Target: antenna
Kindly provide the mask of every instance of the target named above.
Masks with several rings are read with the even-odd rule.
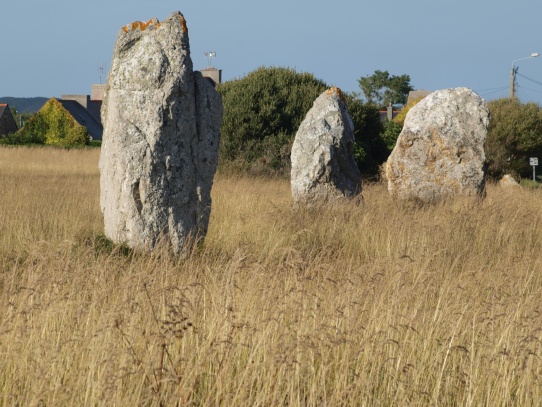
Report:
[[[102,77],[104,73],[105,66],[102,62],[99,66],[99,70],[100,74],[99,79],[99,83],[102,84]]]
[[[216,57],[216,52],[212,51],[207,51],[209,52],[204,52],[205,58],[207,58],[208,62],[208,68],[211,68],[211,62],[212,58]]]

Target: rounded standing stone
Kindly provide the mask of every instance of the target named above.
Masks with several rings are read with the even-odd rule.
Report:
[[[436,201],[444,197],[456,195],[483,195],[485,191],[484,147],[489,123],[489,111],[484,100],[473,91],[467,88],[455,88],[437,91],[430,94],[411,109],[406,116],[404,127],[399,136],[395,147],[390,155],[386,164],[386,176],[388,180],[388,190],[393,197],[400,199],[414,199],[424,202]]]

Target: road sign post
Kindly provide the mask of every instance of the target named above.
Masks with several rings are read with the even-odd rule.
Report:
[[[538,158],[536,157],[530,157],[529,160],[530,164],[533,168],[533,181],[536,181],[535,172],[536,165],[537,167],[538,165]]]

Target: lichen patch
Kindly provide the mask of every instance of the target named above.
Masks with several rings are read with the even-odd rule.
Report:
[[[182,27],[183,32],[187,33],[188,32],[187,23],[186,25],[186,20],[183,15],[178,15],[178,17],[181,21]]]
[[[161,24],[160,23],[157,18],[152,18],[146,22],[138,21],[133,22],[130,24],[125,25],[122,29],[125,33],[136,30],[144,31],[147,29],[155,29],[159,28]]]
[[[332,96],[334,96],[333,95],[338,97],[344,102],[346,102],[346,99],[344,94],[340,88],[336,87],[332,87],[327,91],[327,95]]]

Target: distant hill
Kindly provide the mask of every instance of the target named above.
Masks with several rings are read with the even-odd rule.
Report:
[[[11,109],[11,107],[15,108],[18,113],[34,113],[38,111],[45,103],[50,98],[42,97],[33,97],[29,98],[13,97],[0,97],[0,103],[7,103]]]

